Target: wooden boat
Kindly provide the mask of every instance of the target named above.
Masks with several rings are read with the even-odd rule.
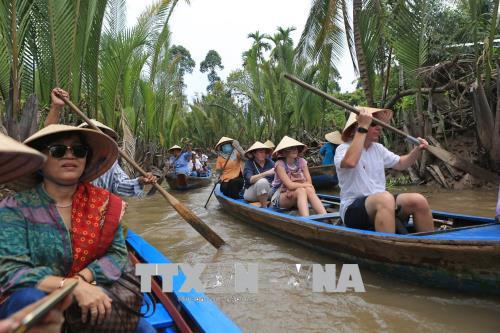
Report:
[[[202,293],[196,292],[183,292],[163,293],[161,289],[161,283],[159,279],[152,278],[152,293],[154,296],[155,306],[153,307],[149,298],[145,296],[145,301],[149,303],[142,306],[141,313],[147,313],[146,319],[150,322],[158,332],[167,333],[172,333],[177,332],[182,333],[201,332],[212,333],[221,332],[238,333],[242,332],[207,296]],[[132,231],[128,230],[126,241],[129,248],[129,252],[134,262],[161,264],[167,263],[171,263],[164,255],[138,235]],[[174,281],[174,289],[181,289],[175,286],[177,283],[181,284],[185,278],[184,276],[176,276],[180,279]]]
[[[355,229],[324,223],[324,219],[340,218],[338,212],[306,217],[293,216],[288,212],[271,208],[258,208],[242,200],[237,200],[224,196],[217,187],[215,194],[224,211],[246,222],[282,237],[342,259],[345,263],[356,263],[380,273],[435,287],[488,294],[500,295],[500,225],[492,218],[456,214],[438,211],[433,211],[436,227],[447,226],[453,228],[426,233],[416,233],[403,235],[382,233]],[[328,210],[338,206],[340,200],[338,196],[319,195]]]
[[[172,190],[187,190],[199,188],[204,187],[210,185],[212,181],[211,172],[209,172],[207,176],[201,177],[191,176],[187,176],[183,174],[176,174],[168,173],[165,177],[169,186]]]
[[[327,165],[314,166],[308,168],[312,179],[312,183],[315,189],[329,189],[334,187],[338,184],[338,180],[336,176],[335,165],[331,164]]]

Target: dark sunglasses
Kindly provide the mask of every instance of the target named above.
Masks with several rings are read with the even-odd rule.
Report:
[[[374,122],[371,122],[370,127],[374,127],[378,125],[380,125]]]
[[[55,144],[47,147],[50,155],[55,158],[61,158],[65,156],[67,150],[70,149],[74,157],[79,158],[83,158],[87,156],[89,150],[87,146],[79,144],[74,145],[72,146],[68,146],[61,144]]]

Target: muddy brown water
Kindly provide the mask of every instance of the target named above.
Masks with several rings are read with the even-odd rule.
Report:
[[[171,192],[185,204],[227,242],[234,248],[218,252],[190,227],[164,200],[159,194],[142,199],[130,199],[125,219],[130,228],[140,235],[175,262],[186,263],[206,263],[207,267],[201,279],[206,285],[206,294],[245,332],[436,332],[500,332],[500,299],[429,288],[395,279],[361,268],[361,274],[366,289],[366,293],[313,293],[303,274],[295,274],[295,264],[303,264],[305,268],[314,263],[336,264],[339,269],[344,262],[262,231],[225,214],[213,195],[207,210],[203,207],[212,187],[187,192]],[[434,209],[493,217],[495,211],[497,191],[482,190],[450,191],[432,189],[425,187],[405,187],[391,189],[396,192],[419,192],[425,195]],[[259,288],[256,294],[235,292],[231,276],[234,263],[259,264]]]

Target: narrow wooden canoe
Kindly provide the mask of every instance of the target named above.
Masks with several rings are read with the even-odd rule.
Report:
[[[198,332],[215,333],[219,332],[238,333],[242,332],[235,323],[230,320],[205,294],[197,292],[180,292],[175,290],[179,289],[185,278],[184,276],[179,275],[177,281],[174,276],[174,291],[173,293],[163,293],[161,290],[161,284],[159,280],[153,279],[157,284],[157,288],[153,283],[152,289],[155,299],[154,314],[149,313],[147,319],[155,328],[158,332],[167,333],[185,333]],[[160,264],[171,263],[171,261],[155,248],[138,235],[129,229],[126,240],[128,245],[130,254],[135,262]],[[141,312],[144,313],[148,310],[148,306],[144,304]],[[145,301],[150,303],[151,301],[146,296]],[[153,307],[149,305],[149,311],[152,312]]]
[[[488,294],[500,295],[500,224],[496,223],[493,218],[488,218],[434,211],[433,216],[438,219],[435,224],[453,224],[456,229],[428,233],[399,235],[360,230],[324,223],[321,219],[338,217],[338,213],[305,217],[293,216],[288,213],[270,208],[257,208],[241,199],[237,200],[224,196],[217,187],[215,194],[224,211],[246,222],[282,237],[342,259],[346,263],[356,263],[380,273],[435,287]],[[331,204],[338,204],[339,198],[335,196],[320,195],[321,199]]]
[[[212,181],[211,173],[209,172],[208,176],[202,177],[188,176],[181,174],[175,175],[177,174],[168,174],[164,177],[172,190],[178,190],[182,191],[185,190],[189,190],[204,187],[210,185]]]
[[[324,165],[316,166],[309,167],[309,171],[312,179],[312,183],[315,189],[329,189],[335,187],[338,183],[336,175],[335,167],[332,163],[328,165]]]

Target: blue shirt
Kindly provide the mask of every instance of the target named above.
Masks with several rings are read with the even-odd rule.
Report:
[[[141,196],[144,194],[143,190],[143,186],[139,182],[139,178],[131,179],[129,177],[123,170],[116,160],[115,162],[108,171],[92,182],[94,186],[102,188],[112,193],[123,196]]]
[[[335,148],[336,150],[337,146],[329,142],[326,142],[321,148],[319,152],[322,157],[323,155],[322,165],[325,165],[334,164]]]
[[[171,166],[172,165],[173,165],[177,174],[186,174],[186,175],[190,174],[192,170],[190,170],[189,162],[191,158],[193,152],[187,151],[186,152],[182,152],[178,157],[172,156],[169,161]]]
[[[262,167],[252,159],[246,160],[243,174],[245,181],[245,189],[250,187],[252,185],[250,181],[250,178],[255,175],[262,173],[271,169],[274,168],[274,163],[270,158],[266,158],[265,160],[264,167]],[[273,181],[274,177],[272,174],[271,176],[267,176],[265,177],[269,182],[270,183]]]

